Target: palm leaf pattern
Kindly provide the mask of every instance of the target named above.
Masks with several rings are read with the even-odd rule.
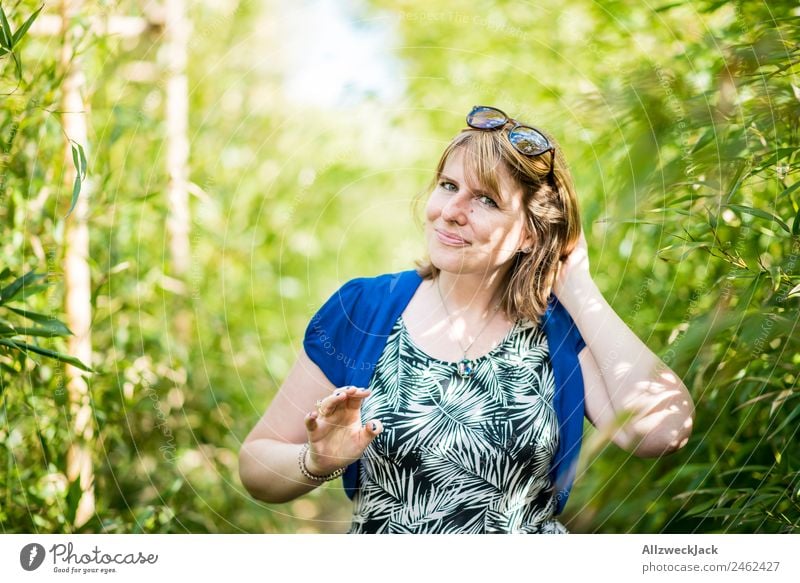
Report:
[[[552,404],[555,386],[546,338],[541,327],[525,319],[517,323],[509,335],[492,351],[474,361],[475,373],[467,379],[458,376],[456,364],[432,358],[413,343],[400,316],[393,327],[370,384],[372,395],[366,399],[361,409],[362,423],[373,418],[381,419],[385,429],[365,450],[360,468],[360,488],[355,497],[351,533],[563,533],[568,531],[552,516],[555,506],[549,474],[552,458],[558,446],[558,421]]]

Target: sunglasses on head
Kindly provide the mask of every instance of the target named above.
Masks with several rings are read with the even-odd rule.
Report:
[[[548,138],[540,131],[533,127],[522,124],[516,120],[508,117],[502,110],[489,106],[474,106],[466,118],[467,125],[473,129],[484,130],[493,130],[503,128],[509,123],[514,124],[508,132],[508,138],[513,147],[521,154],[532,157],[541,155],[547,152],[551,152],[550,174],[554,169],[554,163],[555,149]]]

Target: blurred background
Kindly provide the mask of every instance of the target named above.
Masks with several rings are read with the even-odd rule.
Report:
[[[310,317],[327,297],[349,278],[409,269],[424,250],[410,202],[424,192],[441,150],[461,128],[472,104],[494,105],[557,136],[575,177],[595,280],[620,317],[688,384],[697,405],[696,429],[687,447],[664,459],[642,460],[602,443],[587,426],[578,479],[562,522],[579,533],[800,533],[800,333],[797,326],[800,297],[800,78],[800,10],[795,0],[616,1],[612,0],[447,2],[436,0],[164,0],[158,2],[1,0],[0,45],[0,532],[341,533],[348,529],[351,507],[337,480],[287,505],[266,505],[251,499],[238,481],[237,450],[291,368]]]

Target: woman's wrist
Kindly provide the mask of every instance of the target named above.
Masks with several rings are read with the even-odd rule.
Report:
[[[341,476],[346,467],[340,467],[330,471],[317,468],[313,465],[313,461],[310,454],[310,444],[307,442],[302,446],[298,455],[298,466],[305,477],[316,482],[320,482],[329,481]]]

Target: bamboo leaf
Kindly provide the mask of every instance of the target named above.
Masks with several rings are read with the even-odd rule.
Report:
[[[800,181],[797,181],[797,182],[788,187],[781,192],[778,196],[780,197],[787,196],[799,188],[800,188]]]
[[[654,10],[656,13],[661,12],[665,12],[677,7],[685,4],[685,2],[675,2],[668,4],[658,7]]]
[[[85,154],[84,148],[80,144],[76,144],[79,152],[80,164],[82,179],[86,179],[87,169],[87,160]]]
[[[800,415],[800,405],[794,409],[772,433],[767,439],[773,439],[788,425],[796,418]]]
[[[0,339],[0,345],[4,345],[11,348],[15,348],[23,352],[28,351],[55,359],[66,363],[88,372],[95,372],[91,368],[84,364],[78,359],[72,356],[46,349],[17,340],[7,339]]]
[[[798,284],[787,293],[786,298],[795,297],[796,297],[800,296],[800,284]]]
[[[737,509],[733,508],[720,508],[716,509],[702,512],[696,514],[690,511],[686,515],[691,516],[705,518],[725,518],[737,515],[741,512]]]
[[[11,32],[10,28],[5,12],[0,5],[0,46],[9,50],[9,52],[12,47],[12,42],[13,36]]]
[[[47,328],[39,327],[14,327],[13,330],[7,328],[6,326],[0,325],[0,335],[13,337],[14,336],[29,336],[53,338],[54,337],[62,337],[63,334]]]
[[[65,517],[70,523],[74,522],[80,500],[82,496],[82,490],[80,484],[80,478],[78,478],[71,482],[67,491],[66,502]]]
[[[22,79],[23,70],[21,61],[17,53],[12,50],[10,53],[14,61],[18,79]]]
[[[86,159],[83,147],[79,144],[73,141],[71,144],[71,150],[73,162],[76,172],[73,188],[71,204],[65,218],[68,218],[74,209],[76,205],[81,189],[83,180],[85,179],[86,173]]]
[[[17,45],[26,33],[44,7],[44,4],[39,9],[34,12],[20,27],[14,34],[11,44],[12,48]]]
[[[43,278],[45,274],[38,274],[33,271],[31,271],[18,278],[13,282],[4,288],[0,290],[0,305],[1,305],[13,299],[22,291],[39,279]]]
[[[43,325],[43,327],[53,331],[56,335],[63,336],[74,335],[65,324],[56,318],[24,309],[8,306],[7,308],[20,315],[26,318]]]
[[[748,164],[742,163],[737,167],[733,182],[730,188],[727,193],[725,200],[728,201],[737,193],[740,187],[746,176],[745,170],[747,169]]]
[[[725,204],[724,206],[740,212],[768,220],[772,222],[777,222],[787,233],[791,233],[791,230],[787,224],[778,217],[766,211],[741,205],[733,204]]]
[[[686,258],[689,254],[698,249],[708,249],[713,247],[713,244],[708,242],[687,242],[679,244],[672,244],[662,248],[657,251],[657,256],[664,261],[681,261]],[[670,257],[667,253],[668,251],[677,250],[677,248],[684,251],[677,257]]]

